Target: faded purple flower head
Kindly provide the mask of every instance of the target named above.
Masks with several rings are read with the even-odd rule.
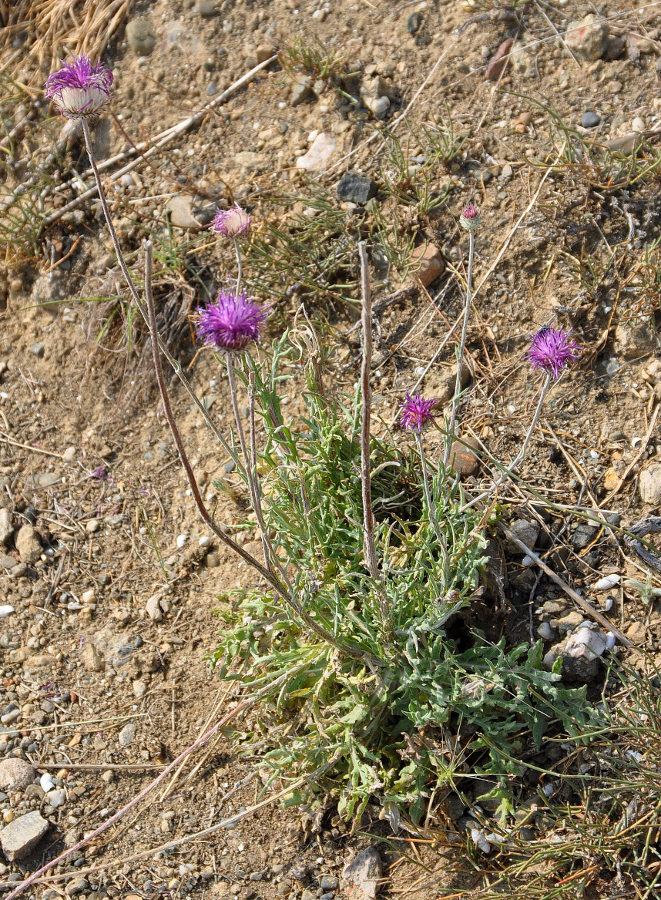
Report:
[[[580,348],[570,337],[570,331],[565,331],[547,326],[543,326],[533,337],[527,356],[534,369],[542,369],[551,374],[553,378],[557,379],[570,362],[580,356]]]
[[[437,401],[435,398],[429,399],[425,399],[419,395],[412,395],[407,394],[405,400],[401,405],[401,412],[400,425],[402,429],[409,431],[421,431],[424,426],[434,419],[435,415],[432,411]]]
[[[196,310],[198,315],[197,330],[198,337],[210,346],[229,351],[244,349],[249,343],[259,341],[260,329],[268,313],[255,301],[247,297],[246,292],[241,292],[238,296],[230,292],[220,291],[214,304]]]
[[[212,229],[221,236],[234,238],[247,232],[251,223],[251,219],[248,213],[236,204],[227,210],[217,209],[212,226]]]
[[[479,227],[481,220],[481,216],[477,207],[472,204],[468,204],[462,210],[459,221],[461,227],[469,232],[473,232]]]
[[[84,118],[93,116],[109,101],[113,75],[111,71],[99,64],[94,64],[87,56],[79,56],[70,63],[64,63],[63,68],[51,74],[46,83],[46,96],[52,100],[64,116],[70,118]]]

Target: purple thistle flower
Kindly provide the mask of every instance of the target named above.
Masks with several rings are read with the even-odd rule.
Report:
[[[553,378],[557,379],[570,362],[580,356],[580,348],[570,337],[570,331],[565,331],[547,326],[543,326],[533,337],[527,356],[534,369],[542,369],[551,374]]]
[[[197,331],[198,337],[210,346],[229,351],[244,349],[249,343],[259,341],[261,326],[269,313],[255,301],[247,297],[246,292],[241,292],[238,296],[230,292],[220,291],[215,304],[196,310],[198,316]]]
[[[481,216],[477,207],[472,204],[468,204],[462,210],[459,221],[461,227],[469,232],[473,232],[479,227],[481,220]]]
[[[248,213],[236,204],[227,210],[217,209],[211,229],[222,236],[234,238],[247,232],[251,223],[251,219]]]
[[[99,64],[94,64],[87,56],[79,56],[71,63],[64,63],[63,68],[51,74],[46,83],[46,96],[52,100],[66,118],[85,118],[93,116],[109,101],[113,75],[111,71]]]
[[[400,425],[402,429],[409,431],[421,431],[423,427],[435,418],[435,414],[431,412],[437,401],[435,398],[429,399],[425,399],[419,395],[412,396],[407,393],[405,401],[401,405],[401,412]]]

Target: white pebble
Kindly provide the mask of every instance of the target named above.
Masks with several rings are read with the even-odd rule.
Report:
[[[49,773],[44,773],[40,778],[40,785],[43,791],[46,793],[54,788],[55,786],[51,776]]]
[[[488,854],[491,850],[491,846],[487,840],[483,832],[477,828],[471,828],[471,838],[481,851]]]
[[[205,547],[209,546],[211,542],[211,538],[207,535],[205,535],[199,538],[199,546],[201,547]]]
[[[551,640],[554,636],[554,630],[548,622],[542,622],[538,628],[537,631],[538,636],[544,640]]]
[[[526,554],[522,559],[522,564],[524,567],[528,567],[532,565],[534,561],[533,558]]]
[[[611,650],[615,646],[616,640],[615,635],[611,632],[606,633],[606,639],[605,641],[607,649]]]
[[[608,595],[604,600],[604,601],[601,605],[602,611],[609,612],[612,608],[614,604],[614,598],[612,595]]]
[[[618,573],[614,573],[603,577],[596,582],[593,586],[593,590],[597,591],[608,590],[619,584],[621,577]]]
[[[635,117],[632,122],[632,131],[637,132],[644,132],[646,127],[644,120],[640,117]]]
[[[186,544],[188,537],[186,534],[181,534],[179,535],[178,535],[176,540],[176,544],[178,548],[181,548]]]
[[[0,605],[0,618],[3,618],[9,615],[15,611],[14,607],[10,605]]]

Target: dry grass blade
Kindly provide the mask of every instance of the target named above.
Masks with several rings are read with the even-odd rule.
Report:
[[[22,52],[16,61],[22,75],[27,72],[28,84],[40,83],[43,79],[43,69],[62,56],[74,54],[83,54],[99,58],[135,4],[133,0],[41,0],[18,0],[3,10],[3,21],[5,26],[0,34],[0,51],[9,48],[19,32],[26,31],[33,39],[26,58]]]

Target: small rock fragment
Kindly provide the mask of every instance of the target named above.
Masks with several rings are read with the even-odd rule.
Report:
[[[292,107],[299,105],[314,97],[313,84],[312,78],[303,74],[298,74],[295,79],[290,98],[290,103]]]
[[[346,865],[342,873],[343,888],[349,900],[375,900],[382,871],[382,865],[380,856],[376,847],[368,847],[358,853],[354,859]]]
[[[352,202],[362,206],[377,194],[377,184],[371,178],[352,172],[348,172],[341,177],[337,187],[337,194],[339,202]]]
[[[166,203],[165,208],[170,214],[170,220],[173,226],[183,228],[199,228],[200,224],[193,214],[194,198],[188,195],[183,194],[170,198]]]
[[[35,356],[39,358],[43,357],[45,348],[45,345],[42,343],[35,343],[29,347],[29,351]]]
[[[0,507],[0,544],[6,544],[8,540],[12,537],[14,530],[12,522],[12,515],[11,511],[5,507]]]
[[[461,441],[455,441],[451,447],[449,461],[452,471],[462,476],[469,476],[475,474],[479,467],[480,462],[479,458],[473,449],[466,445],[471,443],[471,438],[466,438]]]
[[[504,72],[509,62],[509,55],[514,41],[511,37],[504,40],[499,46],[488,62],[485,69],[485,76],[488,81],[497,81]]]
[[[618,573],[614,573],[603,577],[596,582],[593,586],[593,591],[601,591],[608,590],[619,584],[621,577]]]
[[[585,60],[594,61],[602,58],[607,49],[609,37],[609,31],[607,23],[590,13],[581,20],[569,23],[565,37],[566,46],[574,55]]]
[[[581,126],[584,128],[593,128],[599,125],[601,121],[600,115],[591,110],[587,110],[589,111],[584,112],[581,119]]]
[[[328,167],[336,151],[337,145],[336,138],[331,134],[322,132],[316,136],[306,154],[297,158],[296,162],[296,166],[310,172],[322,172]]]
[[[533,549],[538,538],[540,529],[538,523],[521,518],[516,520],[511,524],[510,528],[517,538],[526,545],[529,549]]]
[[[0,761],[0,789],[9,792],[22,790],[34,781],[36,773],[33,767],[26,761],[20,758],[8,757]]]
[[[580,523],[576,528],[572,536],[571,541],[575,550],[582,550],[589,546],[597,535],[599,530],[597,526],[594,526],[587,523]]]
[[[640,496],[643,503],[658,507],[661,503],[661,461],[657,460],[651,460],[640,473],[638,487]]]
[[[19,530],[15,540],[16,548],[19,554],[20,560],[28,565],[35,563],[40,557],[42,549],[40,536],[32,526],[27,524],[22,526]]]
[[[414,249],[411,255],[412,271],[413,278],[425,287],[429,286],[433,282],[442,274],[445,268],[445,263],[439,249],[431,243],[420,246]]]
[[[152,26],[148,19],[144,17],[139,17],[130,21],[126,28],[126,37],[130,48],[139,56],[146,56],[151,54],[156,44],[156,36]]]
[[[197,0],[197,9],[200,15],[204,18],[209,18],[215,16],[217,11],[216,7],[215,0]]]
[[[84,667],[87,671],[100,672],[105,669],[105,661],[102,654],[92,642],[87,641],[81,653],[81,659]]]
[[[121,729],[118,737],[120,746],[124,748],[130,747],[134,742],[137,732],[137,726],[134,722],[130,722]]]
[[[49,823],[35,810],[17,818],[0,831],[0,846],[6,858],[10,862],[24,858],[33,850],[48,831]]]
[[[160,622],[163,618],[163,612],[160,603],[160,598],[158,594],[155,594],[147,600],[146,611],[151,619],[156,622]]]

